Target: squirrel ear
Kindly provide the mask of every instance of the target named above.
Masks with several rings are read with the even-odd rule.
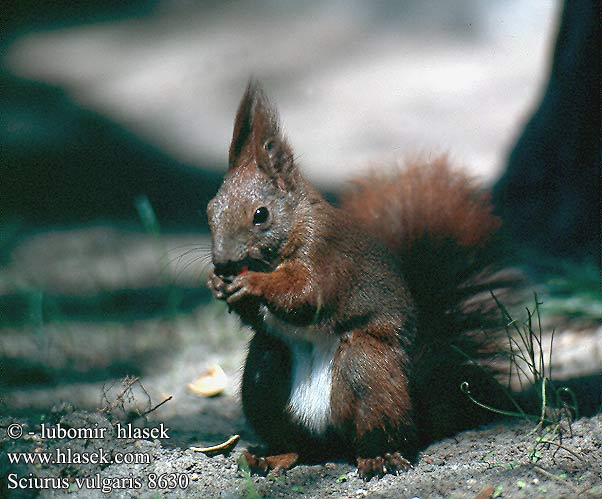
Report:
[[[234,169],[237,165],[237,161],[251,137],[252,129],[252,123],[253,109],[255,106],[256,95],[258,90],[258,86],[256,82],[251,80],[248,85],[239,105],[235,120],[233,135],[229,151],[229,169]]]
[[[252,140],[254,156],[257,164],[281,189],[289,190],[293,188],[292,181],[292,174],[294,169],[293,154],[291,149],[280,130],[278,115],[275,108],[271,106],[264,93],[260,89],[257,94],[253,112],[252,127]]]
[[[279,125],[278,115],[275,109],[269,102],[257,81],[251,80],[240,103],[235,122],[233,138],[230,148],[229,161],[229,168],[234,168],[241,163],[239,159],[246,147],[258,166],[280,189],[290,190],[294,187],[292,175],[294,167],[292,150],[281,133]]]

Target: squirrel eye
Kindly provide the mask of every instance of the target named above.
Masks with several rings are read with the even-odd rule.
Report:
[[[273,153],[273,152],[275,148],[275,141],[272,139],[268,139],[264,144],[264,150],[269,154]]]
[[[261,207],[257,209],[256,208],[253,219],[253,224],[256,225],[261,225],[265,223],[268,219],[269,217],[269,212],[267,208],[265,207]]]

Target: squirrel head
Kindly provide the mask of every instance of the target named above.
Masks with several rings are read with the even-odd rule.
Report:
[[[303,199],[303,180],[294,162],[292,150],[281,132],[276,110],[270,104],[260,86],[252,80],[248,85],[237,112],[229,155],[229,168],[223,183],[215,197],[209,202],[207,211],[212,238],[212,257],[216,275],[233,276],[246,269],[261,271],[271,271],[277,266],[281,249],[288,239],[295,223],[300,203]]]

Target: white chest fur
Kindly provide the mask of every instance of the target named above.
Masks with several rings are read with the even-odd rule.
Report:
[[[282,338],[287,344],[291,350],[292,372],[291,392],[289,400],[289,409],[293,417],[310,431],[318,435],[323,434],[329,424],[331,413],[330,399],[331,393],[333,365],[334,357],[339,345],[339,340],[334,334],[324,331],[318,331],[314,328],[300,327],[291,325],[277,318],[265,308],[264,313],[264,320],[269,332]]]

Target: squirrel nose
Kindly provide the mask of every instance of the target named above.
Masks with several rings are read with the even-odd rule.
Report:
[[[221,276],[229,276],[236,275],[235,271],[236,269],[236,261],[232,258],[233,254],[232,248],[229,246],[219,234],[213,234],[212,247],[212,259],[215,274]]]

